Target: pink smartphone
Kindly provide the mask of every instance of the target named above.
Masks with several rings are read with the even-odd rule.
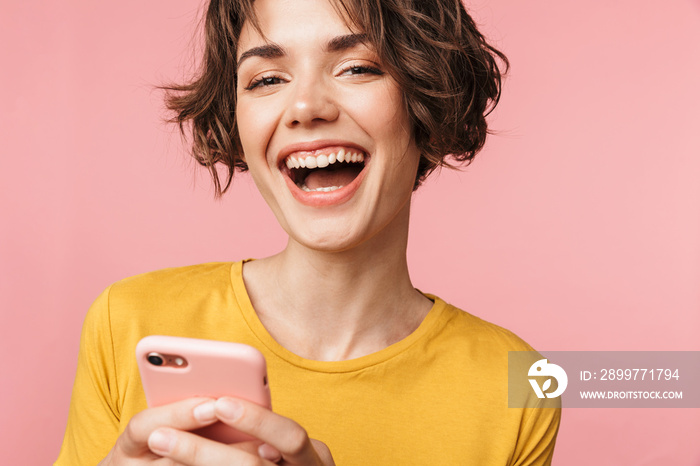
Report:
[[[188,338],[165,336],[147,336],[139,341],[136,348],[137,361],[148,406],[153,407],[171,403],[187,398],[199,396],[215,398],[226,396],[241,398],[271,409],[271,402],[264,357],[257,349],[245,344]],[[253,438],[220,422],[192,432],[197,434],[227,444],[250,440]]]

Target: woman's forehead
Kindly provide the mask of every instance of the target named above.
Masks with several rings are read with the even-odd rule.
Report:
[[[273,43],[285,48],[300,46],[311,46],[329,48],[347,48],[347,44],[338,43],[339,37],[346,37],[345,42],[349,40],[358,43],[366,43],[366,36],[353,26],[348,18],[341,16],[335,3],[328,0],[257,0],[253,3],[255,18],[245,20],[238,41],[238,56],[240,61],[241,55],[251,48]]]
[[[321,28],[339,30],[356,33],[363,32],[363,28],[359,27],[348,15],[345,5],[351,2],[336,0],[255,0],[252,4],[251,13],[253,17],[245,17],[239,40],[251,39],[257,36],[262,32],[265,36],[287,32],[308,33],[314,28]]]

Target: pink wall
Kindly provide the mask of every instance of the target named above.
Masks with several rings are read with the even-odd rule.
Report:
[[[463,174],[445,171],[419,191],[415,201],[409,256],[416,285],[517,333],[541,350],[700,350],[700,94],[700,3],[696,1],[609,1],[579,2],[495,0],[473,2],[475,15],[512,60],[513,69],[492,126],[499,131],[478,160]],[[247,177],[241,177],[224,201],[214,202],[205,176],[194,176],[173,130],[161,124],[160,96],[151,86],[182,74],[198,2],[179,0],[96,2],[72,0],[65,2],[3,2],[0,8],[0,92],[3,153],[0,174],[0,368],[0,450],[5,464],[48,464],[57,454],[66,418],[82,319],[91,301],[112,281],[151,269],[215,260],[233,260],[270,254],[284,245],[284,236]],[[600,410],[566,410],[555,465],[699,465],[700,410]]]

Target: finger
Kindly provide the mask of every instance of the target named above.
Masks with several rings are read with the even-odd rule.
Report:
[[[148,438],[148,445],[151,451],[160,456],[186,466],[212,466],[237,464],[235,465],[275,466],[273,463],[257,455],[257,446],[260,442],[246,442],[234,445],[228,445],[204,438],[192,433],[164,427],[154,431]]]
[[[136,456],[148,450],[147,441],[153,431],[160,427],[170,427],[182,430],[191,430],[212,424],[217,421],[214,410],[214,400],[206,398],[191,398],[182,401],[145,410],[135,415],[129,422],[124,432],[117,441],[117,447],[127,456]]]
[[[222,397],[215,402],[215,413],[218,419],[240,431],[256,437],[280,452],[284,460],[292,464],[318,463],[319,459],[311,443],[307,433],[299,424],[292,420],[271,411],[254,403],[243,400],[226,397]]]
[[[319,440],[315,439],[310,439],[314,449],[318,455],[324,465],[329,466],[336,466],[329,448],[325,443]]]
[[[275,448],[267,444],[263,444],[258,447],[257,451],[259,456],[272,462],[275,463],[279,462],[282,458],[281,453]]]

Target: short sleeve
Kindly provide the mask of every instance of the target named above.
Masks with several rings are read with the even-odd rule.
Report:
[[[55,465],[89,465],[93,466],[101,461],[108,453],[116,441],[119,433],[119,422],[118,393],[110,318],[109,299],[111,286],[101,294],[88,311],[82,330],[76,377],[73,388],[66,431],[60,453]]]
[[[548,400],[548,406],[552,406],[552,401],[559,407],[526,408],[522,421],[521,430],[515,449],[515,455],[511,466],[551,466],[556,439],[561,419],[561,405],[559,399]]]

